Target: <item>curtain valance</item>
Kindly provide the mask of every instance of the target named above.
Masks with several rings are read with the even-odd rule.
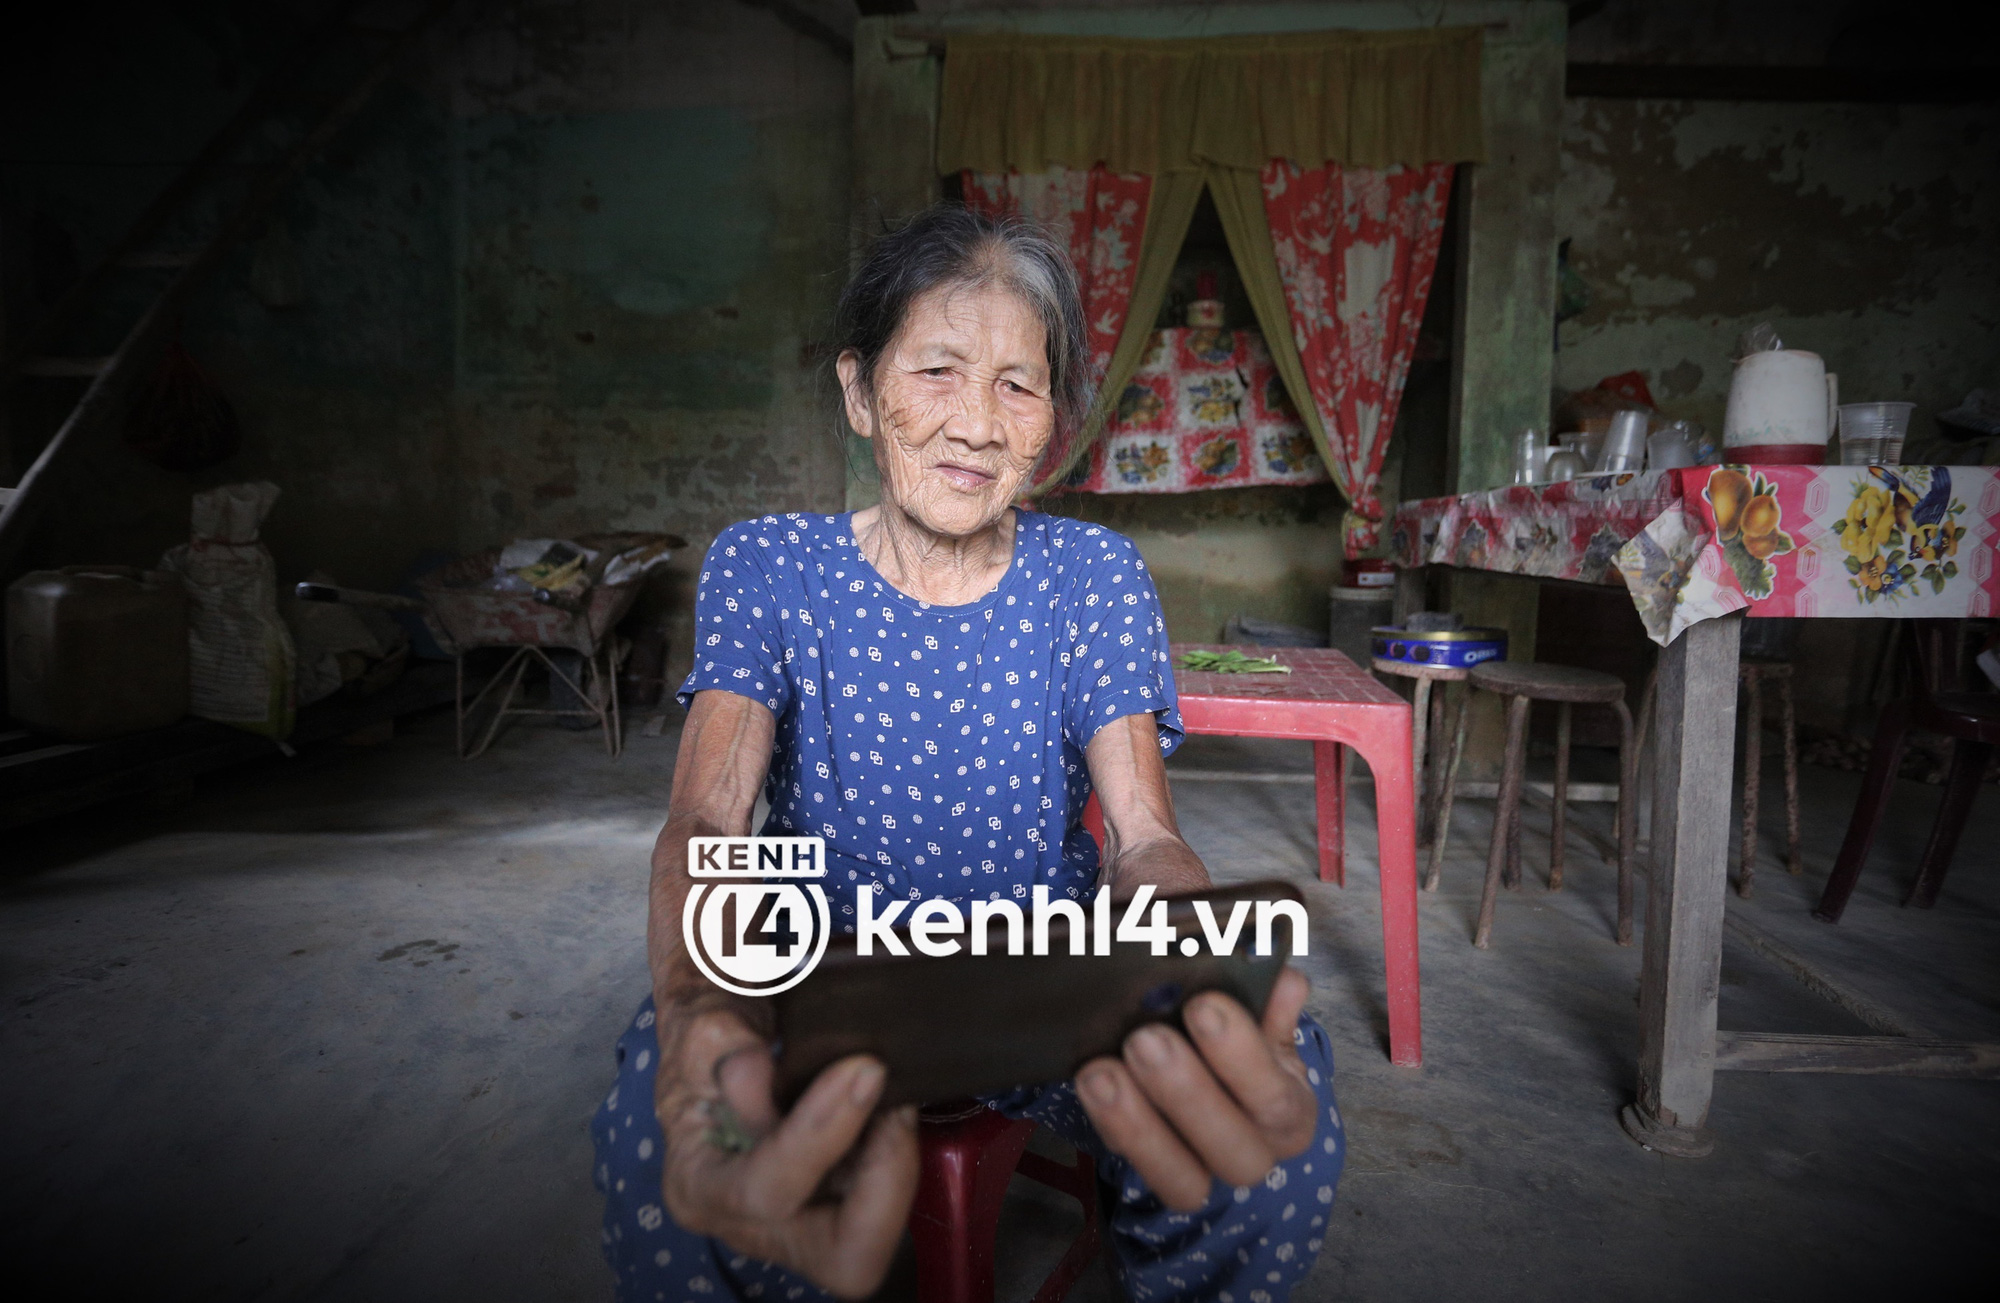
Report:
[[[1189,40],[983,35],[951,36],[946,43],[937,163],[942,173],[1039,171],[1053,165],[1159,175],[1213,164],[1256,171],[1276,157],[1313,169],[1326,163],[1370,167],[1478,161],[1485,156],[1480,101],[1481,30],[1475,27],[1381,31],[1346,30]]]

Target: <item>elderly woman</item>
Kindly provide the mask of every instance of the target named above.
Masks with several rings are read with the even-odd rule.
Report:
[[[592,1126],[606,1198],[605,1243],[623,1300],[793,1299],[867,1295],[881,1282],[899,1240],[918,1177],[914,1110],[878,1111],[885,1071],[865,1056],[833,1064],[782,1117],[773,1105],[767,1010],[707,983],[680,944],[689,837],[746,833],[759,790],[771,800],[764,833],[824,836],[835,920],[852,930],[855,890],[915,899],[1023,898],[1037,884],[1070,898],[1201,889],[1210,877],[1176,827],[1162,760],[1181,737],[1161,608],[1133,544],[1108,530],[1016,508],[1033,469],[1079,426],[1089,400],[1084,324],[1073,272],[1062,252],[1030,227],[940,206],[879,240],[840,301],[837,370],[848,423],[874,447],[882,504],[847,516],[771,515],[723,530],[699,577],[695,666],[679,697],[689,710],[652,873],[649,951],[654,991],[618,1045],[619,1079]],[[1307,983],[1287,969],[1260,1020],[1220,993],[1189,1001],[1187,1033],[1150,1026],[1064,1083],[1018,1089],[990,1105],[1035,1120],[1092,1154],[1115,1207],[1109,1231],[1129,1297],[1279,1300],[1305,1275],[1322,1243],[1343,1155],[1327,1036],[1303,1012]],[[1099,794],[1108,833],[1103,858],[1079,821],[1090,792]]]

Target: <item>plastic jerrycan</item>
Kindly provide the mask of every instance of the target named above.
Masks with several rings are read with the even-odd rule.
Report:
[[[6,652],[9,715],[29,728],[72,741],[94,740],[170,724],[187,714],[189,700],[189,655],[186,593],[176,575],[121,566],[72,566],[25,574],[8,588],[6,599]]]

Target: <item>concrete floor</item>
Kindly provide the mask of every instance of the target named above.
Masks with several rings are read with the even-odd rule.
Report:
[[[517,729],[475,763],[451,759],[448,720],[432,716],[378,749],[331,749],[216,778],[168,811],[109,812],[10,835],[0,898],[0,1257],[37,1300],[145,1295],[166,1300],[605,1299],[585,1122],[610,1077],[610,1043],[646,987],[642,950],[644,864],[667,794],[675,737],[634,738],[616,763],[588,735]],[[2000,1211],[2000,1088],[1989,1082],[1729,1074],[1717,1080],[1714,1157],[1691,1163],[1640,1151],[1614,1122],[1634,1080],[1638,952],[1612,944],[1613,875],[1578,840],[1562,894],[1538,885],[1547,845],[1530,813],[1525,890],[1502,898],[1491,951],[1468,945],[1491,802],[1462,803],[1443,891],[1422,901],[1427,1065],[1411,1072],[1386,1064],[1372,821],[1364,785],[1351,803],[1349,886],[1312,884],[1314,1011],[1335,1035],[1353,1148],[1325,1252],[1301,1299],[1846,1299],[1945,1282],[1989,1254]],[[1934,1033],[1996,1039],[2000,1007],[2000,886],[1991,871],[2000,800],[1984,794],[1939,907],[1925,914],[1895,907],[1938,791],[1901,784],[1895,817],[1840,928],[1807,918],[1858,783],[1854,775],[1806,770],[1807,876],[1797,881],[1767,863],[1755,898],[1729,907]],[[1220,879],[1311,878],[1312,789],[1299,783],[1177,783],[1182,826]],[[1724,956],[1722,1024],[1733,1029],[1862,1032],[1860,1024],[1733,940]],[[1060,1249],[1074,1215],[1018,1182],[1001,1238],[1002,1299],[1024,1299]],[[1309,769],[1302,745],[1195,739],[1175,763],[1201,769]],[[1072,1298],[1110,1297],[1092,1278]],[[1783,816],[1767,806],[1768,849]]]

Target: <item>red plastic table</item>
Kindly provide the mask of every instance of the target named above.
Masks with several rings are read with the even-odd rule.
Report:
[[[1367,760],[1374,778],[1391,1062],[1401,1066],[1421,1066],[1421,1038],[1414,797],[1411,752],[1411,706],[1345,655],[1330,649],[1264,649],[1292,668],[1290,674],[1224,674],[1175,670],[1179,705],[1186,733],[1309,740],[1314,744],[1319,879],[1345,886],[1343,845],[1345,748],[1354,747]],[[1189,650],[1232,650],[1218,645],[1172,644],[1174,662]],[[1084,818],[1102,845],[1102,830],[1094,799]]]

